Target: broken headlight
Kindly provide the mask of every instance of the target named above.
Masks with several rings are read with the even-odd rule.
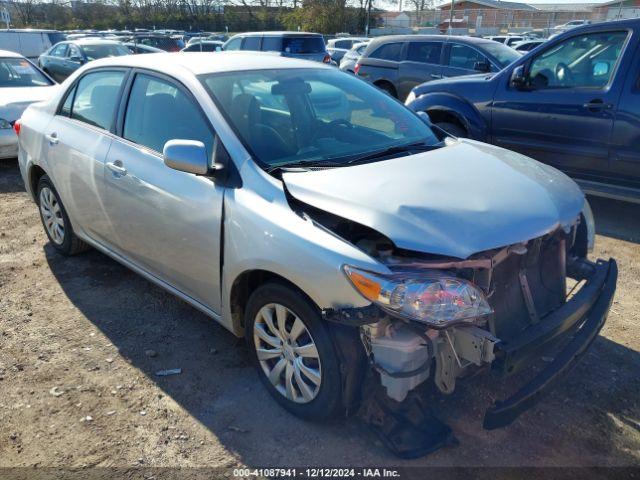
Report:
[[[345,265],[344,270],[354,287],[366,298],[393,315],[425,323],[436,328],[443,328],[455,323],[474,322],[481,318],[493,313],[483,292],[469,281],[436,271],[406,272],[386,275],[372,272]]]

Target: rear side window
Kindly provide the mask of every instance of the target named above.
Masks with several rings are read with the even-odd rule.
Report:
[[[373,58],[378,59],[394,61],[399,61],[403,43],[389,43],[381,46],[369,55],[369,58]]]
[[[66,53],[68,46],[67,44],[59,44],[52,49],[50,53],[51,56],[62,57],[64,57]]]
[[[283,37],[282,42],[283,46],[282,51],[286,53],[297,54],[305,54],[322,53],[326,51],[324,40],[322,37],[318,36],[307,37],[299,36],[293,37]]]
[[[262,51],[275,51],[280,52],[282,49],[282,37],[272,36],[264,36],[262,42]]]
[[[196,140],[203,142],[209,154],[212,154],[214,137],[207,123],[191,98],[174,84],[164,80],[142,74],[138,74],[135,79],[129,99],[125,116],[123,135],[126,139],[149,148],[157,152],[162,152],[166,142],[173,139]]]
[[[442,43],[438,42],[410,42],[408,47],[407,58],[408,61],[435,64],[439,64],[440,62],[442,47]]]
[[[79,81],[71,112],[71,118],[108,130],[112,127],[116,106],[118,102],[120,89],[125,75],[123,71],[100,71],[85,75]]]
[[[260,43],[261,37],[260,37],[254,36],[256,37],[246,37],[243,42],[242,45],[242,50],[257,51],[261,50],[260,49]]]
[[[476,62],[486,62],[486,58],[477,51],[472,48],[465,45],[456,44],[452,44],[450,53],[449,66],[459,68],[470,70],[474,70]]]

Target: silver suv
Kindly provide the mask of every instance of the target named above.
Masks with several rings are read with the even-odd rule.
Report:
[[[615,261],[587,261],[595,230],[587,202],[575,183],[557,170],[507,150],[469,140],[449,138],[385,93],[353,76],[321,64],[266,55],[222,52],[215,63],[205,53],[167,54],[121,57],[93,62],[75,73],[51,101],[29,107],[20,121],[19,164],[27,189],[38,205],[45,230],[53,246],[67,256],[93,246],[206,313],[236,335],[245,336],[262,383],[282,406],[300,417],[322,419],[342,413],[357,404],[368,369],[391,401],[399,402],[426,381],[451,394],[460,375],[484,366],[506,375],[526,368],[542,355],[554,355],[555,361],[513,396],[488,410],[484,423],[489,429],[508,424],[537,398],[542,390],[584,352],[602,327],[614,293],[617,273]],[[581,285],[567,297],[567,282]]]

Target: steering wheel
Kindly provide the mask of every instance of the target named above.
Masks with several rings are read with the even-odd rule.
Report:
[[[556,79],[559,83],[561,85],[573,84],[574,77],[572,72],[566,63],[561,62],[556,65],[555,70],[555,75]]]
[[[337,119],[326,123],[319,121],[318,122],[321,128],[318,128],[312,136],[312,140],[316,141],[315,140],[319,138],[324,138],[320,135],[324,135],[326,136],[328,132],[332,132],[332,127],[340,125],[350,130],[354,128],[354,127],[350,122],[345,119]]]

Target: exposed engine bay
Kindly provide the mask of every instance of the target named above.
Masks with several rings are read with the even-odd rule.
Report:
[[[579,220],[567,231],[561,228],[541,237],[522,243],[477,254],[464,260],[406,251],[396,248],[391,240],[367,227],[304,204],[304,214],[320,226],[349,241],[396,272],[444,275],[465,280],[478,287],[486,297],[492,313],[476,318],[468,318],[461,322],[444,322],[440,325],[425,325],[385,311],[370,324],[364,318],[360,329],[361,337],[372,366],[380,375],[380,381],[391,399],[402,402],[409,392],[431,377],[442,393],[448,394],[454,391],[457,378],[470,368],[490,365],[496,358],[495,346],[501,342],[507,342],[516,337],[529,326],[539,323],[543,318],[566,302],[567,259],[577,262],[575,243],[585,239],[577,238]]]
[[[386,273],[373,272],[344,264],[343,269],[353,285],[372,304],[368,307],[327,309],[322,312],[326,320],[357,328],[377,386],[373,395],[365,395],[364,416],[386,446],[399,456],[410,457],[423,455],[443,446],[457,443],[450,428],[439,420],[418,390],[418,386],[430,387],[429,381],[443,394],[453,394],[458,378],[486,367],[500,375],[509,375],[530,367],[545,354],[552,362],[510,398],[497,402],[485,412],[484,427],[490,429],[506,426],[537,401],[547,386],[585,352],[604,324],[615,291],[617,272],[615,260],[591,262],[585,258],[594,240],[588,205],[570,224],[559,225],[536,238],[475,253],[464,259],[407,250],[398,247],[391,239],[371,228],[289,197],[292,208],[318,227],[349,242],[385,266]]]

